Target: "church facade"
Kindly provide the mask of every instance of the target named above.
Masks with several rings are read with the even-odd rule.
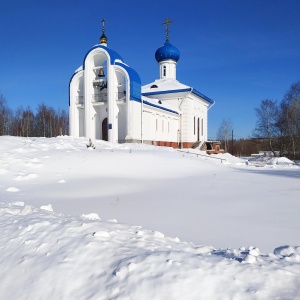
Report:
[[[69,117],[70,135],[76,137],[82,136],[93,139],[100,139],[117,143],[144,143],[161,146],[170,146],[176,148],[189,148],[196,144],[201,145],[207,141],[208,111],[215,102],[195,89],[176,80],[176,68],[180,55],[179,50],[169,42],[168,27],[171,23],[168,17],[165,23],[167,35],[164,45],[156,50],[155,56],[159,70],[159,78],[153,82],[142,86],[138,73],[126,64],[118,53],[108,47],[104,29],[104,20],[102,20],[102,34],[99,44],[90,49],[84,58],[82,66],[77,69],[71,78],[69,86]]]

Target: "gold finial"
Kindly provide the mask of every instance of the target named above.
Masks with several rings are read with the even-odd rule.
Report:
[[[165,29],[166,33],[166,41],[168,41],[169,37],[169,33],[170,31],[168,26],[173,23],[172,22],[167,16],[166,21],[161,25],[165,26],[164,25],[166,26],[166,31]]]
[[[100,44],[107,44],[108,39],[107,38],[105,35],[104,31],[105,31],[104,25],[105,23],[105,19],[103,19],[101,20],[102,24],[102,36],[100,38]]]

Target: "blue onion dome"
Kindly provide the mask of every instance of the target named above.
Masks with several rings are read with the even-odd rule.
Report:
[[[158,48],[155,54],[155,57],[158,63],[159,62],[166,60],[173,60],[177,62],[178,61],[180,57],[180,53],[178,49],[172,45],[170,43],[167,39],[165,43],[162,47]]]

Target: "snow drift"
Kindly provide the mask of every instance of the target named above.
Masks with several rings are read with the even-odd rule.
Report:
[[[299,187],[300,167],[289,163],[271,163],[259,168],[248,164],[246,160],[225,154],[207,157],[204,153],[191,149],[181,152],[169,148],[130,144],[119,145],[94,140],[95,149],[86,147],[88,139],[65,137],[51,138],[22,138],[2,136],[0,140],[0,220],[1,224],[0,247],[1,299],[297,299],[300,292]]]

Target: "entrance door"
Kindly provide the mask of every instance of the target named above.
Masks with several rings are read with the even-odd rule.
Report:
[[[108,141],[108,122],[107,118],[105,118],[102,123],[102,140]]]

